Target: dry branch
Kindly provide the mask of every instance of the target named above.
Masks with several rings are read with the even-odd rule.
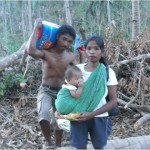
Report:
[[[150,121],[150,114],[146,114],[140,118],[134,125],[134,129],[138,129],[139,127],[140,126],[144,124],[144,122],[148,121],[149,119]]]
[[[145,94],[146,99],[148,97],[150,97],[150,92],[149,94]]]
[[[134,150],[141,149],[149,149],[150,147],[150,136],[140,136],[138,137],[131,137],[123,139],[108,140],[107,144],[104,149],[112,149],[110,150],[119,149],[130,149]],[[62,147],[58,149],[60,150],[73,150],[74,148],[67,146],[69,147]],[[93,148],[92,144],[88,144],[87,149],[93,150]]]
[[[140,109],[145,111],[150,112],[150,106],[144,105],[131,104],[130,103],[129,108],[138,109],[136,110]],[[119,104],[123,105],[123,106],[127,104],[128,103],[122,100],[123,99],[118,98],[117,100]]]
[[[131,137],[124,139],[120,139],[112,140],[108,141],[108,143],[106,147],[104,148],[108,149],[108,148],[110,149],[111,147],[111,150],[114,149],[146,149],[150,148],[150,136],[141,136],[137,137]]]
[[[5,68],[15,64],[16,63],[17,63],[19,58],[21,58],[24,52],[24,51],[26,44],[25,42],[18,51],[8,56],[7,56],[0,61],[0,72],[4,70]]]
[[[125,65],[132,62],[138,61],[142,59],[145,59],[150,58],[150,54],[142,54],[144,55],[140,55],[136,57],[132,58],[128,60],[124,60],[111,65],[109,66],[113,67],[117,65],[120,66],[121,65]]]
[[[138,90],[134,98],[125,105],[124,108],[130,107],[128,106],[132,104],[130,103],[132,103],[137,99],[139,95],[141,90],[141,85],[140,87],[141,83],[142,70],[140,70],[140,75],[138,85]],[[141,64],[141,66],[142,66],[142,65]],[[141,67],[140,66],[140,68],[141,68]]]

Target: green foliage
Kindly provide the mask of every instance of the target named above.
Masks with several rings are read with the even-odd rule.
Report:
[[[24,78],[22,73],[9,72],[3,75],[5,76],[3,78],[5,82],[7,88],[10,88],[14,86],[19,86],[19,83],[22,81],[24,81]]]
[[[0,82],[0,96],[4,96],[4,94],[6,91],[6,87],[4,83],[2,82]]]
[[[9,51],[8,52],[7,51],[8,55],[16,51],[17,48],[17,51],[20,47],[20,43],[21,44],[23,40],[22,36],[15,34],[17,35],[12,35],[11,37],[11,34],[8,38],[7,45],[7,47]],[[20,38],[18,38],[16,42],[16,38],[13,37],[17,36]]]
[[[0,82],[0,95],[3,96],[4,96],[5,92],[10,90],[11,89],[15,87],[16,88],[18,88],[20,84],[20,82],[26,82],[26,80],[24,78],[23,74],[21,73],[10,72],[12,71],[8,72],[5,72],[3,76],[3,80],[4,81]]]
[[[11,1],[1,0],[0,3],[1,16],[0,19],[0,35],[1,45],[7,49],[7,54],[10,54],[18,50],[25,41],[23,40],[28,40],[30,34],[31,34],[29,29],[34,27],[29,27],[29,12],[27,16],[27,12],[29,11],[29,1]],[[84,29],[87,38],[93,34],[100,34],[104,36],[105,27],[108,25],[107,2],[106,0],[98,0],[100,1],[95,0],[91,1],[84,0],[80,1],[69,1],[69,3],[72,19],[72,25],[76,30],[79,35],[79,29],[82,28]],[[64,5],[64,1],[37,1],[33,0],[35,1],[30,1],[31,4],[32,24],[33,25],[36,18],[41,18],[48,21],[53,22],[57,24],[64,23],[65,17],[65,11],[66,10],[62,9]],[[131,24],[132,26],[132,5],[131,1],[119,0],[121,1],[110,0],[110,6],[111,20],[115,20],[116,24],[116,29],[122,32],[123,38],[126,40],[130,40],[132,31]],[[150,25],[150,15],[149,11],[150,1],[140,1],[140,28],[142,32],[146,27]],[[0,56],[4,55],[0,51]]]

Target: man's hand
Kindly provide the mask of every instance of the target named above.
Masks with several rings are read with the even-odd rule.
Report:
[[[38,29],[42,27],[42,20],[43,19],[39,18],[35,20],[34,26],[35,30],[37,28]]]

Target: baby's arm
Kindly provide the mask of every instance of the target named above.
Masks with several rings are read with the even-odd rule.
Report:
[[[75,98],[78,98],[82,92],[83,87],[81,86],[79,87],[75,90],[70,90],[71,96]]]
[[[78,88],[75,90],[70,90],[70,92],[72,97],[77,98],[81,95],[83,88],[83,80],[80,80],[78,84]]]

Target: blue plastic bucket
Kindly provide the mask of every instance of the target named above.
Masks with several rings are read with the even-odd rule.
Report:
[[[56,41],[56,35],[58,30],[60,26],[56,24],[46,21],[42,21],[42,28],[39,29],[38,32],[36,44],[36,48],[40,50],[43,49],[49,49]],[[74,41],[72,46],[73,48],[73,50],[72,50],[74,53],[79,45],[80,41],[80,37],[76,34],[76,36],[75,41]]]
[[[49,22],[45,21],[42,21],[42,27],[40,30],[39,28],[38,35],[36,43],[36,48],[41,50],[42,49],[47,49],[51,47],[56,41],[56,36],[59,26],[59,25]]]
[[[74,53],[76,53],[76,51],[80,43],[80,38],[76,33],[76,36],[74,44]]]

